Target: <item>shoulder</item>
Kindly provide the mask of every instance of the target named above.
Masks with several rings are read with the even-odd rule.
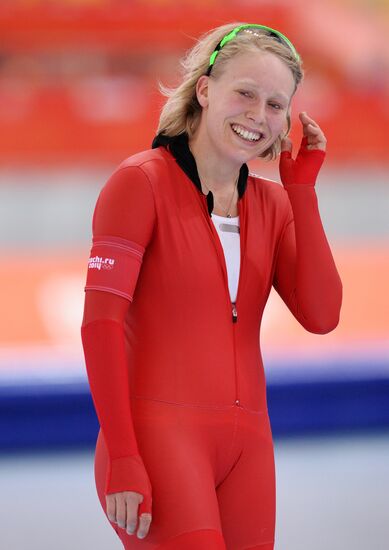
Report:
[[[263,177],[251,171],[250,170],[248,177],[248,182],[251,186],[255,194],[260,194],[264,198],[273,201],[283,203],[287,200],[287,193],[284,187],[280,182]]]
[[[148,149],[137,153],[123,160],[117,167],[116,171],[135,172],[141,172],[148,177],[152,177],[153,173],[160,172],[169,167],[173,159],[172,155],[163,147],[159,147],[154,149]]]
[[[171,153],[161,146],[154,149],[149,149],[139,152],[124,159],[116,168],[108,181],[110,187],[114,186],[119,188],[123,191],[129,187],[148,187],[150,192],[154,194],[164,181],[168,180],[176,166],[176,162]]]
[[[100,191],[100,200],[118,201],[141,194],[146,195],[152,195],[152,187],[147,167],[164,161],[160,151],[155,149],[152,149],[139,152],[122,160],[113,170]]]
[[[166,172],[172,158],[164,148],[160,147],[155,149],[150,149],[139,152],[124,159],[118,164],[109,177],[102,189],[102,194],[117,195],[139,192],[149,193],[153,191],[155,181],[159,179],[165,170]]]
[[[291,216],[291,207],[288,194],[282,183],[266,178],[260,176],[250,171],[249,173],[248,184],[250,185],[252,201],[261,209],[265,208],[270,213],[282,224],[283,220],[289,219]]]

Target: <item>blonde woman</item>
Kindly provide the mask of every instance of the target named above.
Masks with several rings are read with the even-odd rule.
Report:
[[[89,383],[100,425],[95,458],[96,487],[102,508],[126,549],[273,550],[275,527],[275,479],[273,445],[266,400],[266,386],[259,341],[261,319],[272,285],[307,332],[326,334],[338,325],[342,299],[342,286],[320,218],[315,183],[325,155],[326,139],[319,125],[304,112],[299,114],[304,138],[295,161],[291,154],[292,144],[288,137],[292,97],[302,79],[301,59],[290,41],[279,31],[257,24],[234,23],[214,29],[201,38],[183,60],[183,82],[174,90],[163,90],[168,97],[152,147],[122,161],[99,194],[93,220],[93,246],[88,268],[82,335]],[[274,159],[280,154],[281,184],[250,174],[246,163],[256,158]]]

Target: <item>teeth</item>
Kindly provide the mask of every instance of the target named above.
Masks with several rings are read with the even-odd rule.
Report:
[[[251,141],[258,141],[262,136],[262,134],[247,131],[245,129],[238,125],[232,125],[232,129],[235,130],[233,131],[245,139]]]

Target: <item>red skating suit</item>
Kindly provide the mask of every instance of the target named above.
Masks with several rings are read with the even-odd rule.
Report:
[[[273,550],[275,521],[275,482],[273,444],[267,409],[265,380],[259,338],[262,314],[273,285],[297,320],[311,333],[326,334],[338,325],[343,289],[320,218],[314,185],[292,184],[287,187],[249,174],[239,200],[241,263],[236,303],[231,303],[223,249],[209,213],[207,198],[182,169],[170,149],[161,146],[129,157],[117,168],[100,193],[93,219],[93,246],[89,264],[82,335],[89,382],[101,428],[96,446],[95,467],[97,493],[106,512],[105,494],[128,490],[145,495],[139,511],[153,513],[149,534],[142,540],[111,523],[126,549],[184,549]]]

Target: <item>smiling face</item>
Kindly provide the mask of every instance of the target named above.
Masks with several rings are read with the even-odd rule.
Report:
[[[220,78],[201,76],[196,87],[198,101],[202,107],[201,119],[194,140],[201,139],[209,151],[232,165],[240,165],[257,157],[271,146],[280,135],[287,131],[287,116],[291,99],[295,89],[295,82],[291,71],[284,62],[273,53],[265,52],[247,52],[235,56],[226,63]]]

